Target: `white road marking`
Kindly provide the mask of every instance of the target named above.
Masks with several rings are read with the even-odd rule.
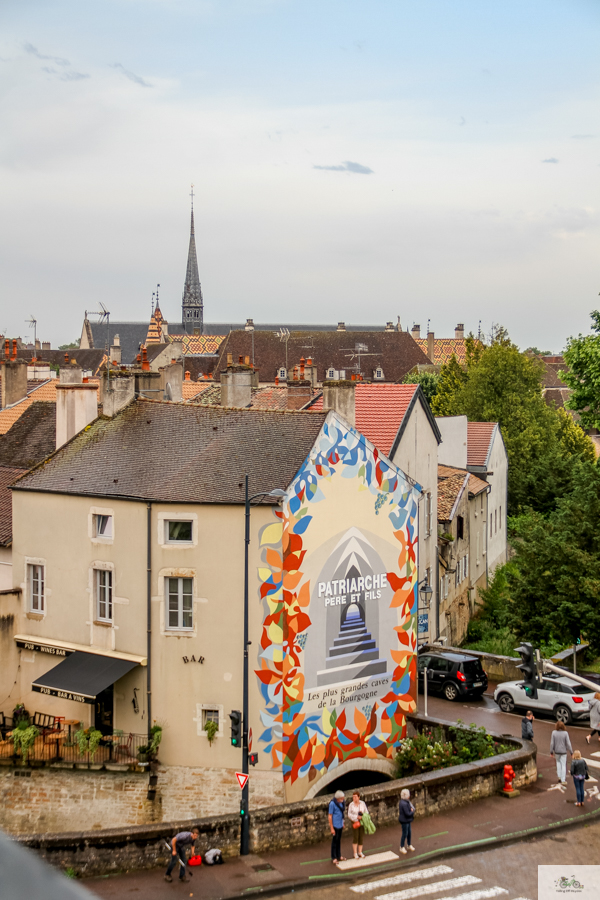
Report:
[[[375,900],[409,900],[441,891],[453,889],[481,883],[482,879],[468,875],[448,880],[415,887],[402,891],[389,893],[377,896]],[[452,899],[457,900],[457,898]]]
[[[488,900],[486,899],[496,897],[502,894],[506,894],[509,892],[505,889],[497,886],[488,889],[478,890],[461,894],[456,896],[450,896],[439,898],[439,900]]]
[[[591,756],[596,758],[600,758],[600,752],[595,752],[591,753]]]
[[[551,785],[548,789],[547,787],[547,791],[553,791],[558,790],[562,793],[566,792],[567,788],[567,786],[560,783],[559,783]]]
[[[591,766],[595,768],[599,768],[600,766],[600,760],[594,759],[584,758],[588,765],[589,766]]]
[[[419,870],[410,873],[406,873],[350,887],[350,890],[357,893],[364,893],[381,888],[403,884],[410,883],[411,881],[424,879],[452,873],[454,869],[445,865],[441,865],[430,868]]]
[[[391,851],[386,851],[381,853],[371,854],[363,858],[353,858],[338,862],[338,869],[345,870],[384,863],[385,862],[391,862],[399,859],[399,855]]]

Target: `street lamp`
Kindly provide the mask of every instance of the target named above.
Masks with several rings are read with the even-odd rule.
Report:
[[[242,772],[246,777],[249,773],[248,743],[249,723],[249,643],[249,602],[248,597],[249,589],[249,554],[250,532],[250,506],[252,501],[258,498],[267,496],[280,499],[285,496],[285,491],[281,489],[260,492],[249,497],[249,479],[246,473],[245,478],[245,557],[244,580],[244,638],[243,689]],[[249,786],[247,778],[243,789],[242,787],[240,854],[249,855]]]
[[[417,651],[418,653],[419,633],[419,626],[418,622],[419,618],[419,609],[429,609],[432,596],[433,596],[433,590],[429,583],[429,578],[427,574],[425,578],[419,585],[419,595],[423,601],[421,607],[417,606]]]

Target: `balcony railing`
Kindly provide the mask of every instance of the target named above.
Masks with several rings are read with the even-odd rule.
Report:
[[[148,763],[150,758],[142,751],[147,747],[148,737],[144,734],[137,734],[116,730],[112,734],[104,735],[94,752],[87,750],[82,753],[76,737],[77,726],[66,726],[59,723],[54,727],[40,727],[33,743],[28,749],[27,763],[46,763],[87,764],[95,767],[99,766],[122,765],[132,766]],[[0,760],[11,760],[16,764],[23,762],[23,753],[20,747],[15,748],[10,720],[5,719],[4,727],[0,731]]]

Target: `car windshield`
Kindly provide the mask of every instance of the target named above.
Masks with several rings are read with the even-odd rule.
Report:
[[[476,677],[480,676],[482,673],[482,668],[481,663],[479,659],[473,659],[471,660],[466,660],[462,662],[461,667],[464,674]]]

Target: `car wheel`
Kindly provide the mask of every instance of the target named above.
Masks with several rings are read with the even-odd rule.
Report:
[[[513,712],[515,708],[515,704],[513,699],[510,694],[506,693],[502,693],[499,697],[497,701],[498,705],[503,712],[508,713]]]
[[[454,683],[449,682],[445,684],[443,691],[445,698],[450,701],[453,701],[457,699],[459,693],[458,689]]]
[[[572,716],[571,712],[568,707],[562,705],[556,707],[554,711],[556,720],[561,722],[565,725],[569,725],[572,720]]]

